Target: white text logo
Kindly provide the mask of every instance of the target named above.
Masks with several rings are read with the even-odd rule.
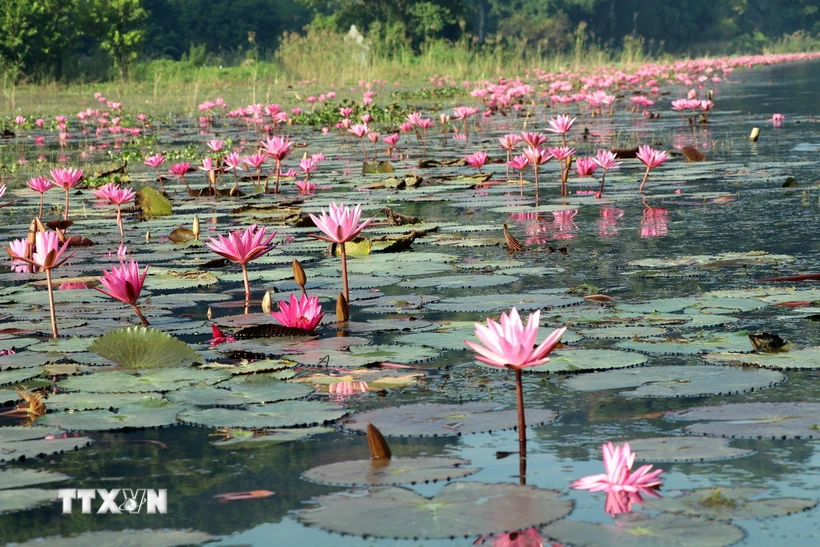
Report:
[[[73,500],[81,500],[82,514],[92,514],[92,500],[99,497],[101,501],[98,505],[96,512],[98,514],[110,513],[114,514],[129,513],[133,514],[142,512],[144,507],[147,514],[167,514],[167,489],[162,489],[155,490],[151,489],[59,489],[58,496],[63,502],[62,514],[72,514]]]

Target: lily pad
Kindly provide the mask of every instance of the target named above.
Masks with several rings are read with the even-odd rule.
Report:
[[[14,512],[56,502],[58,498],[58,494],[57,490],[51,490],[31,488],[32,489],[0,490],[0,514],[5,513]]]
[[[225,371],[211,370],[201,370],[190,367],[183,368],[137,370],[130,372],[116,370],[99,372],[90,375],[69,377],[58,383],[63,389],[100,393],[132,393],[165,392],[199,384],[211,385],[231,377],[230,373]]]
[[[62,473],[43,470],[39,470],[23,468],[10,468],[0,470],[0,490],[7,489],[25,487],[52,482],[57,482],[70,479],[71,477]]]
[[[781,373],[774,371],[715,366],[653,366],[634,369],[601,372],[576,376],[568,379],[563,383],[566,387],[579,391],[595,391],[628,388],[636,388],[631,390],[619,392],[618,395],[635,398],[644,397],[678,397],[712,395],[724,395],[770,387],[783,381],[786,377]]]
[[[751,353],[747,354],[735,353],[710,353],[703,356],[706,361],[734,365],[753,365],[766,368],[783,370],[812,369],[820,368],[820,347],[812,347],[783,352],[767,353]]]
[[[175,337],[154,329],[142,327],[131,327],[106,334],[94,341],[89,350],[105,358],[115,362],[124,368],[134,369],[161,368],[172,368],[195,362],[203,363],[204,359],[188,345]]]
[[[248,448],[254,446],[262,446],[303,440],[315,435],[330,433],[335,430],[331,427],[318,426],[312,427],[293,429],[267,429],[262,432],[230,429],[232,437],[212,444],[219,447],[231,447],[236,448],[239,444],[244,448]]]
[[[54,426],[73,431],[81,430],[96,431],[116,430],[130,428],[150,428],[161,427],[175,424],[177,415],[185,407],[157,398],[147,398],[138,402],[126,404],[120,407],[117,412],[101,410],[49,413],[38,419],[38,423],[47,426]]]
[[[615,546],[644,547],[723,547],[731,545],[743,539],[745,535],[742,529],[732,524],[712,520],[678,515],[663,514],[656,516],[625,520],[619,519],[615,525],[599,524],[570,520],[557,521],[543,529],[543,533],[553,539],[580,547]]]
[[[662,335],[666,333],[666,329],[661,327],[639,326],[622,326],[620,327],[597,328],[580,330],[579,334],[587,338],[600,339],[624,339],[652,337]]]
[[[41,375],[41,370],[37,368],[25,368],[23,369],[10,369],[0,372],[0,386],[16,384],[35,377]]]
[[[619,368],[635,367],[648,361],[648,356],[634,352],[629,352],[607,349],[574,349],[572,350],[561,350],[550,356],[550,361],[542,365],[525,369],[529,372],[588,372]]]
[[[515,276],[495,274],[479,275],[466,275],[462,274],[453,276],[430,276],[408,280],[406,280],[398,284],[401,287],[412,289],[440,289],[442,290],[451,289],[476,288],[498,286],[512,283],[519,280]]]
[[[231,384],[224,382],[218,386],[206,386],[189,388],[169,393],[167,397],[171,401],[183,404],[202,406],[236,406],[257,403],[268,403],[292,399],[302,399],[314,391],[310,388],[304,385],[275,380],[268,380],[263,382],[245,382]]]
[[[517,428],[517,410],[496,410],[499,404],[490,402],[473,402],[460,405],[456,404],[441,404],[421,403],[366,411],[355,415],[341,424],[346,429],[364,432],[370,422],[386,436],[449,436]],[[556,419],[558,415],[555,411],[535,408],[526,408],[527,424],[532,426],[547,423]]]
[[[645,504],[646,508],[667,513],[680,513],[722,520],[757,519],[779,517],[811,509],[817,505],[819,501],[802,498],[771,498],[750,500],[750,498],[758,496],[767,490],[763,488],[739,487],[722,487],[696,489],[675,497],[666,496],[662,498],[648,500]]]
[[[110,393],[103,396],[95,393],[81,392],[50,394],[46,402],[49,412],[63,410],[90,410],[117,409],[125,405],[139,402],[146,398],[160,398],[163,396],[158,393]]]
[[[470,296],[446,298],[439,302],[428,305],[427,308],[431,310],[450,312],[487,312],[503,310],[507,310],[514,306],[521,312],[580,304],[585,301],[580,298],[562,293],[566,291],[554,291],[550,293],[541,293],[535,291],[531,293],[511,294],[498,293],[479,296]]]
[[[463,321],[452,321],[443,325],[435,331],[409,334],[393,339],[397,342],[408,344],[426,346],[438,349],[459,350],[468,351],[469,347],[465,344],[464,340],[475,340],[475,322]],[[562,343],[571,344],[579,341],[583,338],[571,332],[565,332],[562,338]],[[556,329],[545,327],[540,327],[537,334],[537,340],[543,340]]]
[[[630,446],[638,461],[659,462],[697,462],[729,459],[747,456],[755,453],[754,450],[730,447],[726,439],[706,437],[678,436],[668,436],[628,440]]]
[[[447,458],[419,457],[421,458],[394,458],[386,460],[361,460],[340,462],[312,468],[303,473],[303,478],[316,482],[336,485],[359,486],[388,486],[445,481],[464,477],[475,473],[479,470],[468,468],[469,462],[463,459]]]
[[[121,531],[108,531],[88,532],[72,537],[51,537],[34,539],[23,543],[16,543],[14,547],[86,547],[90,545],[104,545],[108,547],[141,547],[147,545],[154,547],[177,547],[203,544],[212,540],[213,536],[203,532],[188,530],[153,530],[147,529],[139,530],[129,529]]]
[[[296,517],[304,524],[339,533],[363,536],[394,538],[436,539],[474,536],[546,524],[566,516],[572,509],[572,501],[555,499],[563,494],[556,491],[506,483],[492,484],[468,482],[448,483],[434,498],[427,498],[407,489],[395,487],[374,488],[364,492],[339,492],[313,498],[318,508],[299,511]]]
[[[666,414],[666,418],[673,420],[713,420],[709,422],[691,425],[684,428],[684,432],[692,434],[731,438],[785,439],[794,438],[814,438],[820,431],[820,403],[796,402],[755,402],[751,403],[735,403],[717,406],[698,407]]]
[[[629,340],[616,343],[617,347],[634,351],[639,351],[653,354],[674,355],[687,355],[707,353],[717,351],[741,352],[753,350],[746,331],[728,333],[724,332],[714,333],[705,332],[688,335],[677,338],[657,338],[638,340]]]
[[[349,412],[347,409],[328,404],[315,401],[286,401],[277,404],[265,405],[254,405],[245,410],[223,408],[193,409],[182,412],[178,417],[183,422],[215,428],[226,427],[246,428],[251,429],[293,427],[305,427],[315,425],[321,425],[332,422],[342,417]]]
[[[0,428],[0,462],[22,460],[45,456],[83,448],[91,444],[93,440],[87,437],[72,436],[67,434],[61,429],[54,427],[43,427],[38,425],[33,427],[15,426],[8,426]]]

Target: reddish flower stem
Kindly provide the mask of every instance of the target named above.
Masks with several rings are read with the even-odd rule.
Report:
[[[50,308],[50,315],[53,338],[58,338],[58,332],[56,320],[56,315],[52,282],[51,273],[50,267],[45,269],[46,274]]]
[[[250,291],[248,275],[247,269],[247,265],[244,263],[241,264],[242,268],[244,285],[245,293],[245,297],[246,301],[250,300],[250,295],[251,295]]]
[[[602,178],[599,191],[602,195],[603,194],[605,181],[606,171],[605,167],[603,170]]]
[[[150,324],[143,314],[139,309],[136,304],[132,304],[132,308],[133,308],[136,314],[141,321],[143,325],[143,326],[148,327]]]
[[[343,291],[345,298],[349,303],[350,299],[349,298],[348,275],[347,271],[346,248],[346,243],[342,241],[341,246],[341,255],[342,271]]]
[[[522,373],[522,368],[514,368],[516,384],[516,394],[518,417],[518,426],[519,442],[522,447],[526,445],[525,417],[524,408],[523,392]]]
[[[42,219],[42,214],[44,199],[44,192],[41,192],[40,202],[39,205],[39,209],[38,218]]]
[[[121,206],[117,203],[117,219],[116,217],[118,227],[121,235],[121,239],[124,238],[124,230],[122,220],[121,210]]]
[[[66,189],[65,194],[65,203],[64,220],[66,221],[68,220],[69,208],[69,191],[70,190]]]

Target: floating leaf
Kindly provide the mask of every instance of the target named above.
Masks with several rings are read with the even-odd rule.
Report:
[[[760,354],[756,353],[743,354],[739,353],[710,353],[702,357],[707,361],[717,363],[736,365],[753,365],[766,368],[786,370],[799,369],[815,369],[820,368],[820,347],[812,347],[785,352]]]
[[[203,363],[204,359],[189,346],[180,340],[163,332],[154,329],[142,327],[130,327],[106,334],[94,341],[89,350],[126,368],[134,369],[139,368],[171,368],[196,362]]]
[[[307,396],[314,390],[303,385],[275,380],[269,380],[262,382],[242,382],[236,383],[224,382],[217,386],[194,387],[181,390],[168,394],[168,399],[177,403],[200,406],[236,406],[257,403],[268,403],[292,399],[299,399]]]
[[[683,436],[669,436],[628,440],[630,446],[638,461],[659,462],[695,462],[721,460],[742,457],[754,454],[754,450],[730,447],[728,445],[728,440],[718,438]]]
[[[631,340],[619,342],[615,345],[620,348],[654,354],[677,355],[687,355],[707,353],[715,351],[725,351],[736,352],[751,351],[751,345],[748,338],[748,334],[744,331],[730,333],[722,332],[702,332],[694,334],[688,334],[678,338]]]
[[[162,394],[156,393],[111,393],[104,396],[95,393],[81,392],[50,394],[46,402],[49,411],[70,410],[88,410],[117,409],[125,405],[139,402],[146,398],[161,398]]]
[[[58,494],[57,490],[36,489],[30,489],[0,490],[0,514],[18,511],[35,507],[49,503],[54,503],[58,498]]]
[[[580,330],[579,334],[587,338],[602,339],[619,339],[642,338],[655,336],[659,336],[666,333],[666,329],[661,327],[637,326],[625,326],[621,327],[612,327]]]
[[[574,349],[572,350],[561,350],[550,356],[550,361],[542,365],[525,369],[529,372],[587,372],[619,368],[635,367],[644,363],[648,360],[648,356],[639,353],[605,349]]]
[[[499,404],[490,402],[472,402],[463,404],[437,404],[423,403],[371,410],[357,414],[341,425],[346,429],[364,432],[370,422],[386,436],[440,436],[457,435],[517,428],[517,410],[496,410]],[[549,409],[526,408],[527,425],[535,426],[550,422],[557,418],[557,413]]]
[[[10,369],[0,372],[0,386],[16,384],[23,381],[33,378],[41,374],[41,370],[37,368],[26,368],[22,369]]]
[[[444,481],[460,478],[476,473],[478,469],[466,468],[469,462],[464,459],[421,457],[419,458],[393,458],[385,460],[375,460],[371,459],[340,462],[312,468],[303,473],[303,478],[320,483],[354,486],[388,486]]]
[[[572,520],[564,520],[556,522],[543,529],[543,533],[553,539],[579,547],[616,546],[643,547],[726,547],[743,539],[745,535],[742,529],[729,523],[680,515],[662,514],[653,517],[635,518],[631,520],[619,519],[615,525],[597,524]]]
[[[513,484],[490,484],[470,482],[448,483],[434,498],[427,498],[407,489],[395,487],[373,488],[365,492],[340,492],[313,498],[318,508],[299,511],[296,516],[304,524],[344,534],[390,538],[434,539],[475,536],[545,524],[567,516],[573,507],[570,500],[556,500],[560,492]]]
[[[176,423],[176,415],[185,408],[181,405],[170,403],[160,398],[146,398],[138,402],[122,405],[116,413],[105,410],[97,410],[49,413],[37,420],[43,425],[59,427],[68,430],[82,430],[95,431],[114,430],[130,428],[151,428],[172,425]]]
[[[30,459],[80,449],[90,445],[93,441],[89,437],[70,436],[60,429],[55,427],[43,427],[38,425],[33,427],[17,426],[0,427],[0,462]]]
[[[400,282],[399,286],[412,289],[439,289],[443,290],[450,289],[475,288],[498,286],[512,283],[518,281],[518,278],[510,275],[491,274],[481,275],[462,275],[453,276],[432,276],[413,279]]]
[[[262,446],[303,440],[314,435],[330,433],[334,431],[332,427],[317,426],[312,427],[293,429],[267,429],[261,432],[229,429],[231,436],[225,440],[212,443],[213,446],[224,447],[236,447],[241,444],[243,448],[248,448],[255,445]]]
[[[255,429],[265,428],[302,427],[330,423],[342,417],[348,413],[347,409],[315,401],[287,401],[276,404],[251,406],[246,410],[219,408],[188,410],[179,415],[180,420],[189,423],[210,427],[231,427]]]
[[[508,310],[514,306],[521,312],[548,308],[568,306],[583,303],[583,299],[562,293],[566,290],[555,290],[550,293],[535,291],[531,293],[513,294],[498,293],[479,296],[470,296],[447,298],[426,307],[431,310],[450,312],[486,312]]]
[[[87,547],[91,545],[104,545],[108,547],[137,547],[147,545],[154,547],[177,547],[203,544],[212,540],[213,536],[203,532],[188,530],[156,530],[144,529],[140,530],[128,529],[121,531],[110,531],[88,532],[72,537],[53,537],[33,539],[24,543],[16,543],[14,547]]]
[[[645,508],[670,513],[680,513],[711,518],[720,520],[757,519],[779,517],[811,509],[818,504],[817,500],[798,498],[771,498],[752,500],[748,499],[766,492],[766,488],[734,487],[696,489],[675,497],[666,496],[660,499],[651,499],[646,501]]]
[[[143,218],[149,220],[158,217],[172,215],[172,209],[171,202],[162,194],[150,186],[143,186],[137,193],[135,203],[137,208],[141,209]]]
[[[53,482],[57,482],[70,479],[71,477],[62,473],[49,471],[21,468],[9,468],[5,469],[0,469],[0,490],[4,489],[17,488]]]
[[[190,367],[181,368],[136,370],[132,372],[127,372],[116,370],[98,372],[91,375],[69,377],[59,382],[59,386],[64,389],[101,393],[132,393],[165,392],[199,384],[214,384],[230,377],[230,373],[222,370],[201,370]]]
[[[618,395],[629,397],[677,397],[711,395],[725,395],[770,387],[785,380],[784,374],[774,371],[715,366],[652,366],[633,369],[601,372],[576,376],[568,379],[564,382],[564,386],[580,391],[592,391],[631,388],[636,389],[619,392]]]
[[[691,425],[684,428],[685,433],[730,438],[769,438],[773,439],[804,438],[814,438],[820,431],[820,403],[796,402],[755,402],[753,403],[736,403],[717,406],[698,407],[686,410],[671,412],[666,415],[667,419],[692,421],[697,420],[713,420],[710,422]]]

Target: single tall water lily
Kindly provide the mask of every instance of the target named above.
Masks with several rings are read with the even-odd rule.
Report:
[[[658,489],[662,483],[658,477],[662,473],[662,469],[652,470],[653,465],[643,465],[633,472],[632,469],[636,455],[632,452],[628,443],[617,447],[609,442],[602,446],[605,473],[584,477],[572,483],[570,488],[577,489],[583,489],[595,492],[601,491],[615,493],[623,492],[632,493],[645,492]]]
[[[42,214],[44,197],[44,193],[53,187],[54,183],[47,178],[42,176],[40,177],[32,177],[27,183],[28,187],[34,191],[40,194],[38,218],[42,218]]]
[[[275,136],[262,141],[261,145],[262,149],[265,154],[275,160],[276,164],[276,183],[274,193],[279,193],[279,187],[281,166],[281,162],[293,151],[294,142],[284,137]],[[264,190],[266,194],[268,190],[268,181],[266,181]]]
[[[646,165],[646,170],[643,179],[639,188],[639,192],[642,192],[650,172],[652,169],[661,165],[669,158],[669,155],[664,151],[653,149],[647,145],[640,145],[636,156],[640,161]]]
[[[68,221],[69,211],[69,192],[82,181],[83,175],[83,170],[73,169],[75,168],[57,168],[51,171],[51,179],[54,184],[64,189],[65,193],[65,203],[64,220]]]
[[[596,151],[596,156],[595,160],[596,164],[602,168],[603,172],[599,191],[602,195],[604,189],[605,179],[607,170],[620,168],[621,162],[617,160],[617,155],[609,150],[600,149]]]
[[[134,200],[135,196],[134,190],[130,188],[125,188],[113,183],[109,183],[91,192],[99,198],[106,200],[117,207],[117,214],[116,221],[122,238],[124,234],[121,209],[122,204]]]
[[[138,263],[132,259],[127,263],[122,262],[119,266],[113,266],[110,272],[106,270],[103,271],[103,277],[97,278],[106,289],[94,288],[100,292],[131,306],[145,327],[150,325],[148,321],[137,306],[137,302],[145,281],[149,267],[147,264],[145,270],[140,272]]]
[[[331,202],[328,213],[323,210],[320,217],[310,214],[310,217],[316,226],[323,232],[325,236],[310,234],[311,237],[332,243],[340,244],[342,267],[343,289],[344,297],[349,303],[349,293],[345,244],[353,239],[376,218],[374,216],[360,223],[361,211],[361,204],[352,209],[342,204],[337,205]]]
[[[540,317],[540,309],[530,314],[526,326],[523,325],[517,310],[514,306],[509,314],[501,313],[500,324],[488,318],[487,324],[475,323],[475,333],[482,345],[469,341],[465,341],[466,345],[478,353],[477,360],[490,366],[510,369],[515,372],[518,416],[519,442],[526,443],[522,375],[523,368],[539,366],[549,361],[548,355],[556,348],[567,328],[563,327],[554,331],[536,348],[536,340]]]
[[[12,242],[12,246],[6,248],[6,252],[14,259],[39,268],[46,272],[47,286],[49,295],[50,313],[53,338],[58,337],[51,270],[60,267],[71,255],[63,257],[69,245],[68,240],[60,246],[59,235],[55,232],[39,232],[35,233],[35,250],[31,250],[26,241],[25,252],[19,252],[23,250],[22,245]]]
[[[240,264],[242,268],[246,300],[250,300],[250,290],[247,269],[247,263],[270,252],[276,246],[272,242],[277,232],[266,235],[266,227],[254,225],[244,230],[239,230],[232,232],[226,237],[220,235],[216,238],[210,237],[211,241],[205,243],[213,252],[229,260]]]
[[[318,296],[309,296],[302,294],[298,301],[295,296],[291,293],[289,301],[279,301],[278,305],[280,311],[277,312],[271,311],[271,315],[283,326],[301,329],[309,332],[313,331],[323,318],[324,314],[318,301]]]

